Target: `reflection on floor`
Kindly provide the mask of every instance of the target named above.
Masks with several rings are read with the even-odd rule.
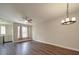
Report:
[[[0,44],[0,55],[72,55],[73,54],[74,55],[79,54],[79,52],[69,50],[55,46],[42,43],[34,41],[28,41],[28,42],[14,43],[6,43],[3,45],[4,44]]]

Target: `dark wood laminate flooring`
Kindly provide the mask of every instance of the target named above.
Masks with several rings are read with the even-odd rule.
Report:
[[[0,44],[0,55],[79,55],[79,52],[69,50],[55,46],[51,45],[38,42],[34,41],[28,41],[28,42],[14,43],[6,43],[3,45],[4,44]]]

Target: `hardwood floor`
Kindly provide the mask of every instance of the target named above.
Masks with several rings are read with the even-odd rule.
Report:
[[[34,41],[28,41],[28,42],[14,43],[6,43],[3,45],[4,44],[0,44],[0,55],[79,55],[79,52],[74,51],[62,48],[55,46],[42,43]]]

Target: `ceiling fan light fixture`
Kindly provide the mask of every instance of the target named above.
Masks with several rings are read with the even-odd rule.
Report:
[[[23,17],[25,23],[32,23],[32,18],[25,16],[27,17]]]
[[[26,23],[29,21],[25,20],[25,24]]]

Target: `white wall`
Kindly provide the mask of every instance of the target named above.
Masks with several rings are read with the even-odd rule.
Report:
[[[17,40],[17,32],[18,34],[17,26],[19,26],[15,23],[13,23],[13,42]]]
[[[3,43],[3,37],[4,36],[0,35],[0,43]]]
[[[79,18],[78,17],[79,13],[78,12],[76,13],[71,14],[70,18],[72,16],[76,16],[77,20],[77,22],[73,24],[69,25],[61,25],[60,21],[61,23],[61,20],[65,17],[61,17],[54,19],[50,20],[34,25],[33,26],[33,40],[34,40],[47,43],[54,45],[54,44],[59,46],[71,49],[76,50],[78,50],[79,52]]]
[[[32,39],[32,26],[28,26],[28,33],[29,39]]]

